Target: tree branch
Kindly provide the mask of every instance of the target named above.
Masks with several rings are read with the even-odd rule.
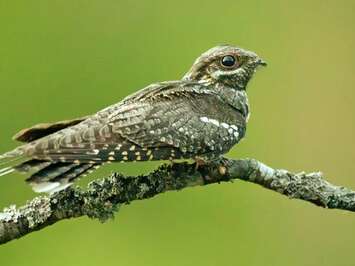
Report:
[[[275,170],[254,159],[236,160],[222,159],[197,168],[195,164],[179,163],[168,165],[164,165],[152,173],[135,177],[126,177],[116,173],[109,177],[90,183],[87,190],[83,190],[77,187],[72,187],[49,196],[39,196],[30,201],[25,205],[19,208],[12,206],[4,209],[3,213],[0,213],[0,244],[19,238],[27,234],[41,229],[64,219],[68,219],[86,215],[91,218],[96,218],[103,222],[112,217],[122,204],[126,204],[134,200],[140,200],[150,198],[158,194],[171,190],[178,190],[188,187],[217,183],[239,179],[257,184],[292,198],[296,198],[308,201],[322,207],[342,210],[355,211],[355,192],[347,188],[333,185],[324,180],[321,173],[312,173],[308,174],[302,173],[295,174],[285,170]]]

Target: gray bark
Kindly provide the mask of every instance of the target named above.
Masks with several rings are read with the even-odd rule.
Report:
[[[179,190],[190,187],[230,181],[239,179],[257,184],[292,198],[301,199],[322,207],[351,211],[355,211],[355,192],[347,188],[333,185],[324,180],[321,173],[292,173],[286,170],[273,169],[254,159],[234,160],[222,159],[197,168],[195,164],[179,163],[164,165],[151,173],[135,177],[130,176],[126,177],[116,173],[104,179],[90,183],[87,189],[83,190],[77,187],[72,187],[52,195],[36,197],[25,205],[21,207],[10,206],[0,213],[0,244],[19,238],[32,232],[40,230],[61,220],[84,216],[98,219],[103,222],[114,217],[114,213],[119,210],[120,206],[135,200],[140,200],[150,198],[158,194],[171,190]]]

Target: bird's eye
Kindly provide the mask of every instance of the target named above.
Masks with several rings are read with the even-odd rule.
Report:
[[[236,60],[234,56],[228,55],[227,55],[223,57],[221,61],[221,64],[226,67],[231,67],[235,65],[236,64]]]

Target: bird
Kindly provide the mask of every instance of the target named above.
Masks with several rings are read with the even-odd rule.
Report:
[[[266,66],[266,62],[255,53],[232,45],[219,45],[208,50],[198,57],[184,76],[179,80],[154,83],[128,96],[122,100],[92,115],[70,120],[40,124],[20,131],[12,138],[24,144],[0,156],[0,176],[15,172],[25,173],[29,176],[26,180],[36,193],[52,193],[63,190],[72,185],[78,177],[87,175],[107,163],[161,160],[191,159],[201,164],[218,159],[226,153],[245,136],[246,128],[250,113],[246,89],[249,81],[260,66]]]

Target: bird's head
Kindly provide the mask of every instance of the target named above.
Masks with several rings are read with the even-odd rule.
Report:
[[[232,46],[228,45],[221,45],[213,48],[207,51],[197,58],[191,69],[187,72],[183,78],[183,80],[212,83],[221,83],[230,87],[238,89],[245,89],[248,82],[256,71],[259,66],[266,66],[266,62],[253,52]]]

